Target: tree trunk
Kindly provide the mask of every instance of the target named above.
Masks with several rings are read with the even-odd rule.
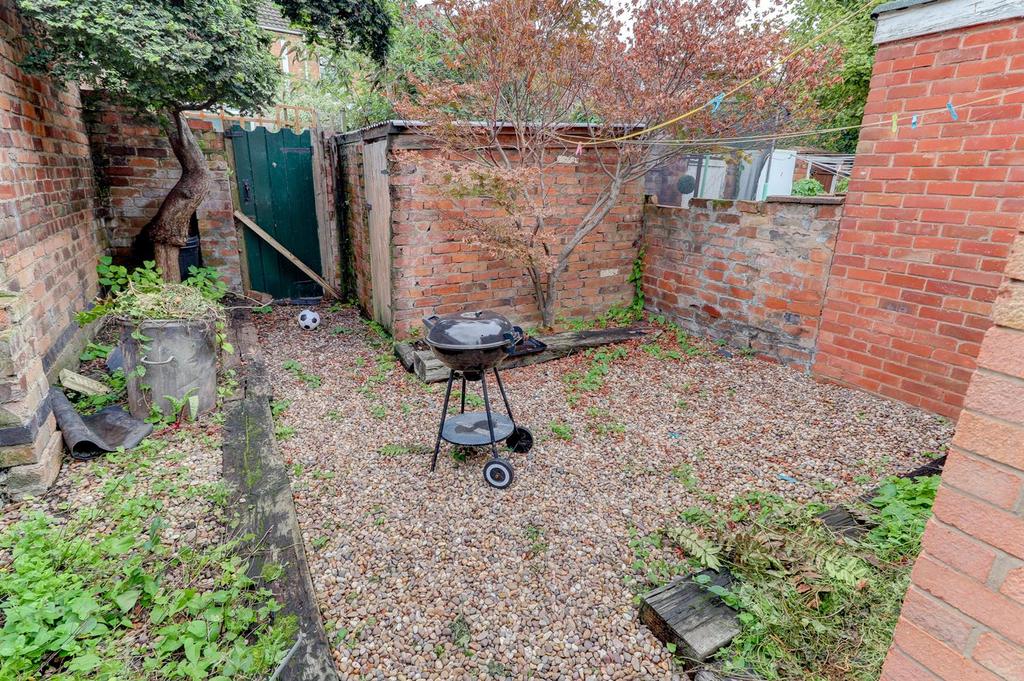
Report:
[[[179,249],[186,244],[191,217],[212,190],[212,175],[208,167],[205,156],[182,113],[171,112],[171,122],[166,131],[171,148],[182,169],[181,177],[164,199],[156,214],[144,228],[141,233],[152,243],[154,258],[158,267],[162,270],[165,281],[172,282],[180,281],[178,258]]]
[[[560,253],[555,267],[548,273],[546,282],[542,289],[535,292],[544,327],[551,327],[554,323],[557,301],[557,284],[568,265],[569,258],[575,249],[594,229],[598,227],[617,202],[622,188],[623,180],[617,176],[609,185],[604,194],[597,199]]]

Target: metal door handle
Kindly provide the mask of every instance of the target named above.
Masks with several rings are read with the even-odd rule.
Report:
[[[243,180],[242,186],[243,190],[243,202],[247,202],[251,201],[251,182],[248,180]]]

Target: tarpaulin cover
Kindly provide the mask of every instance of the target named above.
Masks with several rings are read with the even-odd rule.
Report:
[[[109,406],[92,415],[83,416],[78,413],[62,391],[56,388],[51,388],[50,397],[52,408],[59,428],[62,432],[64,441],[73,458],[83,460],[93,458],[107,452],[115,451],[121,447],[131,449],[152,432],[153,426],[133,417],[120,406]]]

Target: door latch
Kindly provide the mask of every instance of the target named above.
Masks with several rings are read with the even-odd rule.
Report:
[[[243,202],[251,202],[251,189],[252,189],[250,180],[243,180],[242,184],[243,194]]]

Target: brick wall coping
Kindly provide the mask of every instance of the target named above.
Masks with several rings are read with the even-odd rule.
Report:
[[[417,135],[417,129],[427,126],[426,122],[415,120],[391,119],[375,123],[353,130],[337,133],[335,137],[339,144],[374,141],[390,135]],[[587,124],[567,122],[556,125],[558,129],[570,133],[577,131],[588,133],[592,132],[593,128]],[[629,130],[640,129],[644,126],[623,124],[609,126],[614,130]],[[491,124],[486,121],[468,121],[460,124],[490,128]],[[511,133],[515,130],[510,123],[501,123],[502,130]]]
[[[877,20],[874,43],[879,44],[945,31],[999,21],[1024,16],[1024,4],[1018,0],[897,0],[876,7],[872,14]]]
[[[718,207],[735,207],[742,212],[762,212],[767,203],[814,205],[843,205],[846,196],[823,195],[819,196],[779,196],[770,196],[764,201],[755,201],[731,199],[694,198],[690,200],[690,206],[695,208]],[[656,197],[648,194],[645,199],[646,206],[682,211],[690,210],[680,206],[669,206],[656,203]]]
[[[839,205],[843,204],[845,200],[845,196],[828,195],[810,196],[801,196],[778,195],[774,196],[767,196],[766,203],[790,203],[810,205]]]

